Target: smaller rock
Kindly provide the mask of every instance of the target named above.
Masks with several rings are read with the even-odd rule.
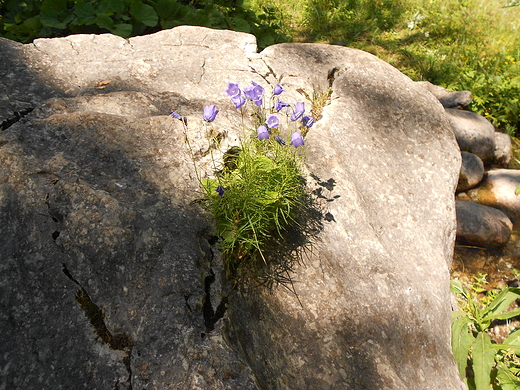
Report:
[[[498,131],[495,131],[495,163],[503,167],[507,167],[511,159],[511,149],[512,145],[511,138],[508,134]]]
[[[518,222],[520,222],[520,195],[516,195],[515,191],[520,182],[520,170],[510,169],[495,169],[487,172],[487,176],[481,183],[479,187],[469,190],[467,193],[471,200],[478,203],[500,209]]]
[[[472,112],[456,109],[447,108],[445,112],[451,124],[458,143],[461,150],[475,154],[480,157],[485,164],[492,163],[495,158],[495,130],[493,125],[487,119],[482,116]]]
[[[457,191],[464,191],[468,189],[472,188],[479,184],[483,177],[485,172],[484,169],[484,165],[481,159],[476,155],[468,152],[462,151],[462,163],[457,187]]]
[[[425,88],[436,97],[445,108],[466,108],[470,104],[472,99],[472,95],[470,91],[448,91],[444,88],[433,84],[427,81],[418,81],[417,83]]]
[[[513,224],[506,214],[494,208],[478,204],[478,203],[456,200],[457,231],[456,233],[458,242],[471,245],[481,246],[500,247],[506,244],[510,237]]]

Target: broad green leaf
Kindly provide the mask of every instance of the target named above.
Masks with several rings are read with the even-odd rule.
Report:
[[[463,294],[465,295],[466,290],[463,285],[461,281],[458,279],[453,279],[451,280],[450,281],[450,291],[453,293],[459,294]]]
[[[110,30],[113,28],[114,23],[112,19],[109,15],[105,14],[98,14],[96,17],[96,24],[100,27],[105,29]]]
[[[87,25],[92,23],[96,19],[95,10],[92,4],[86,2],[82,0],[78,0],[75,4],[73,13],[77,16],[79,23],[77,24],[85,24]]]
[[[452,344],[453,354],[457,364],[461,377],[464,378],[466,370],[468,355],[470,346],[475,342],[475,338],[469,333],[468,326],[472,321],[468,316],[463,316],[452,323]]]
[[[495,350],[491,342],[491,339],[486,332],[479,332],[473,344],[473,350],[472,354],[473,362],[473,367],[476,390],[490,390],[491,373],[495,360]]]
[[[144,24],[144,25],[152,27],[157,25],[159,20],[156,12],[151,6],[138,1],[134,1],[130,7],[130,14],[138,21]]]
[[[100,13],[115,14],[113,13],[120,14],[125,12],[125,7],[124,0],[100,0],[97,8],[97,12]]]
[[[110,30],[113,34],[126,38],[130,37],[132,34],[132,25],[130,24],[115,24]]]
[[[489,320],[498,319],[507,319],[515,317],[520,315],[520,308],[517,308],[500,314],[492,315],[486,315],[486,319],[491,319]]]
[[[70,13],[67,9],[67,0],[44,0],[40,9],[40,20],[43,26],[52,28],[65,29],[70,22],[74,18],[74,14]]]
[[[501,313],[509,307],[514,301],[520,297],[520,288],[507,287],[499,293],[491,303],[484,309],[483,313],[483,317],[486,317],[488,313],[492,315],[496,315]]]
[[[233,18],[234,30],[236,31],[249,33],[251,32],[251,28],[249,23],[245,20],[242,18],[238,16],[237,16]]]
[[[500,350],[510,350],[515,351],[516,354],[520,354],[520,347],[519,345],[507,344],[503,343],[505,344],[492,344],[495,349],[495,350],[499,351]]]
[[[180,4],[173,0],[158,0],[155,4],[155,10],[160,18],[164,21],[171,21],[175,16],[181,6]]]
[[[517,329],[512,332],[509,335],[504,341],[503,344],[513,345],[518,346],[520,346],[520,329]]]

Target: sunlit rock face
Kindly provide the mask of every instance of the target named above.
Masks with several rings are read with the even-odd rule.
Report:
[[[86,35],[37,40],[27,46],[0,39],[0,183],[1,333],[3,380],[6,388],[30,388],[207,389],[463,389],[450,349],[449,271],[455,234],[454,192],[459,174],[460,153],[442,105],[429,92],[374,56],[349,48],[312,44],[281,44],[257,53],[253,35],[186,26],[127,40],[111,35]],[[292,283],[267,289],[241,282],[232,290],[226,289],[210,221],[193,201],[200,197],[193,161],[200,167],[202,176],[212,171],[208,139],[218,134],[223,150],[238,142],[240,115],[224,93],[228,80],[245,85],[253,81],[270,90],[279,83],[285,88],[284,101],[302,102],[309,108],[313,94],[332,90],[330,102],[305,138],[307,181],[315,201],[317,231],[302,246],[308,250],[289,276]],[[220,111],[211,128],[202,124],[203,107],[215,103]],[[172,109],[189,119],[187,130],[169,115]],[[228,308],[222,320],[217,306]],[[185,143],[186,134],[191,141],[191,154]]]

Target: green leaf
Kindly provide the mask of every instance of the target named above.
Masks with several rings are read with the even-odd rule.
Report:
[[[124,0],[100,0],[97,8],[97,12],[99,13],[116,14],[120,14],[125,13],[125,7]]]
[[[501,314],[491,315],[486,315],[486,319],[492,320],[497,319],[507,319],[515,317],[520,315],[520,308],[516,308],[516,309],[511,310]]]
[[[96,24],[100,27],[109,30],[113,29],[114,23],[112,19],[109,15],[105,14],[98,14],[96,18]]]
[[[169,21],[173,20],[181,6],[180,4],[173,0],[158,0],[155,4],[155,10],[160,18],[164,21]]]
[[[457,364],[461,378],[465,377],[469,349],[476,339],[469,333],[468,326],[472,321],[467,315],[461,317],[452,323],[452,344],[453,354]]]
[[[518,346],[520,346],[520,329],[517,329],[512,332],[509,335],[504,341],[503,344],[513,345]]]
[[[133,28],[131,24],[115,24],[110,30],[113,34],[126,38],[130,37],[132,34],[132,28]]]
[[[513,374],[505,364],[499,363],[497,366],[497,379],[499,383],[502,390],[516,390],[520,389],[520,380],[516,377]]]
[[[149,5],[136,1],[131,4],[130,10],[130,14],[138,21],[144,24],[144,25],[152,27],[157,25],[159,20],[158,16],[154,9]]]
[[[96,20],[95,10],[92,4],[86,2],[82,0],[78,0],[75,4],[73,13],[77,16],[79,25],[85,24],[86,25],[92,24]]]
[[[40,20],[43,26],[52,28],[65,29],[70,21],[72,21],[75,15],[71,13],[67,10],[67,0],[44,0],[40,9]]]
[[[473,359],[473,367],[476,390],[489,390],[491,381],[491,371],[495,362],[495,350],[491,342],[491,339],[486,332],[479,332],[473,345],[473,351],[472,355]]]
[[[461,281],[458,279],[454,279],[450,280],[450,292],[458,294],[462,294],[466,295],[466,290],[463,285]]]
[[[276,168],[276,165],[274,161],[269,158],[265,156],[256,156],[253,162],[254,166],[254,170],[257,170],[266,172],[270,172]]]
[[[484,310],[482,314],[483,318],[492,318],[492,316],[497,315],[501,313],[509,307],[514,301],[520,297],[520,288],[507,287],[500,292],[495,298]]]
[[[249,23],[249,22],[238,16],[233,17],[234,30],[236,31],[250,33],[251,31],[251,27]]]

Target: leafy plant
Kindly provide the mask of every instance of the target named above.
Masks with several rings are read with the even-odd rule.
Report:
[[[277,32],[278,27],[270,15],[262,14],[258,16],[252,11],[243,7],[243,0],[196,1],[164,0],[5,0],[0,3],[0,36],[26,43],[40,37],[55,37],[81,33],[102,33],[109,32],[126,38],[150,33],[184,24],[229,29],[255,34],[260,48],[279,42],[288,41],[287,37]]]
[[[464,287],[461,281],[455,279],[451,281],[451,291],[459,296],[459,304],[464,310],[453,312],[452,333],[452,343],[453,353],[461,376],[465,381],[470,390],[487,390],[492,384],[494,389],[511,390],[520,388],[519,364],[520,348],[520,329],[513,331],[501,345],[493,341],[487,332],[494,321],[510,319],[520,314],[520,308],[506,311],[512,303],[520,297],[520,288],[508,287],[500,291],[496,291],[485,301],[480,300],[474,291],[482,292],[483,279],[481,274],[479,279],[473,285],[471,291]]]
[[[283,87],[277,85],[267,107],[264,97],[264,88],[255,83],[242,89],[236,83],[228,83],[227,92],[236,109],[241,110],[244,124],[244,116],[251,115],[257,131],[249,131],[242,127],[243,135],[238,146],[231,147],[225,154],[222,162],[214,162],[215,168],[212,177],[199,179],[204,195],[204,204],[215,219],[220,239],[220,246],[229,272],[235,273],[244,262],[249,266],[260,261],[269,266],[266,254],[270,244],[282,240],[290,228],[299,225],[297,218],[305,207],[306,185],[302,171],[303,157],[297,150],[305,144],[301,132],[313,124],[313,118],[305,115],[304,103],[299,102],[291,106],[274,97],[283,92]],[[205,106],[203,117],[208,127],[217,118],[218,111],[215,105]],[[284,130],[280,119],[285,116],[287,125]],[[180,115],[174,112],[172,116],[186,123]],[[245,108],[248,100],[252,107],[250,112]]]

